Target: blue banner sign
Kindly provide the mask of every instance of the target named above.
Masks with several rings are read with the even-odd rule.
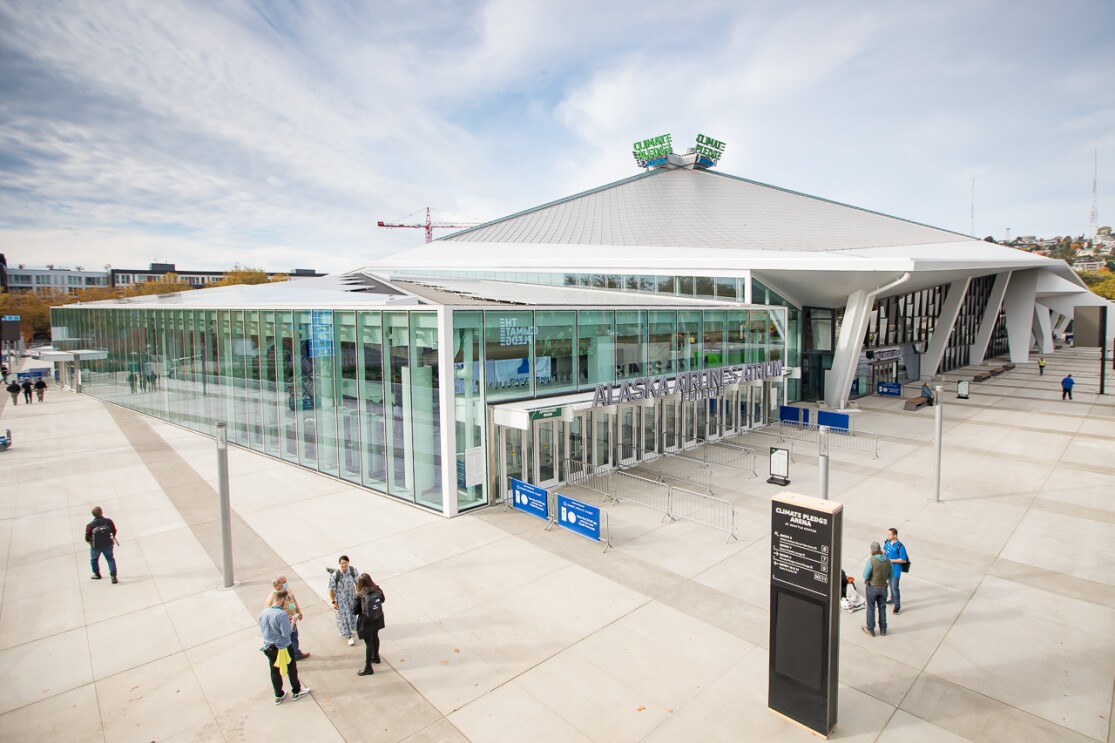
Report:
[[[569,497],[557,494],[557,523],[566,529],[596,541],[600,541],[600,509]]]
[[[902,393],[902,387],[901,383],[880,381],[876,386],[876,394],[882,396],[901,397]]]
[[[334,351],[333,319],[332,310],[311,310],[311,321],[310,356],[314,358],[328,357],[333,355]]]
[[[819,410],[817,414],[817,425],[823,425],[834,429],[845,430],[850,430],[850,420],[848,414],[829,411],[823,411]]]
[[[807,408],[800,408],[793,406],[783,405],[779,407],[779,420],[786,422],[800,423],[804,425],[809,424],[810,420],[810,410]]]
[[[21,381],[35,379],[50,376],[50,369],[46,368],[38,368],[27,371],[19,372],[16,375],[17,380]]]
[[[549,520],[548,497],[548,491],[517,479],[511,478],[512,502],[513,507],[545,520]]]

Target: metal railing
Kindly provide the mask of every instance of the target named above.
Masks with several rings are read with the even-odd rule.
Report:
[[[771,447],[785,448],[789,450],[791,460],[793,462],[794,440],[785,438],[772,427],[769,431],[759,428],[738,432],[727,440],[732,441],[738,439],[740,444],[756,451],[768,452]]]
[[[632,445],[619,445],[616,450],[620,469],[641,471],[653,474],[656,482],[670,480],[694,484],[710,492],[712,487],[712,473],[710,464],[701,457],[695,457],[692,453],[693,449],[668,452],[651,452]]]
[[[734,532],[735,511],[733,505],[728,501],[709,495],[687,490],[679,487],[670,487],[669,492],[669,517],[676,519],[682,519],[712,527],[728,533],[725,543],[737,538]]]
[[[878,434],[864,431],[829,427],[829,447],[869,452],[873,454],[875,458],[879,456],[878,452],[879,438]],[[783,421],[779,423],[779,435],[785,439],[813,443],[819,443],[819,427],[814,424],[799,424],[795,422]]]
[[[750,472],[752,477],[757,476],[756,465],[756,453],[754,449],[722,440],[708,441],[703,446],[706,460],[710,463]]]

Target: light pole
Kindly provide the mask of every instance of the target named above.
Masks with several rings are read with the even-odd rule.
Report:
[[[829,484],[829,449],[828,442],[829,426],[819,426],[819,436],[818,440],[819,452],[819,492],[818,497],[824,500],[828,500]]]
[[[216,424],[216,436],[218,467],[220,522],[221,531],[223,588],[230,588],[234,587],[231,527],[231,515],[229,489],[227,443],[227,422],[219,420]]]
[[[934,406],[935,421],[934,498],[935,502],[940,502],[941,479],[942,447],[943,415],[942,405],[943,395],[943,385],[935,385],[935,392]]]

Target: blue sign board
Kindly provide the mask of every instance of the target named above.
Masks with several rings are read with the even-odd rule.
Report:
[[[17,322],[21,320],[21,315],[6,315],[1,318],[4,321],[15,321]]]
[[[17,372],[16,377],[18,381],[27,380],[45,377],[50,377],[50,369],[46,368],[38,368],[27,371]]]
[[[311,310],[311,317],[310,357],[315,358],[332,356],[334,352],[333,318],[332,310]]]
[[[901,383],[880,381],[876,386],[876,394],[882,396],[901,397],[902,393],[902,387]]]
[[[810,420],[810,412],[808,408],[800,408],[793,406],[782,405],[779,409],[779,418],[781,421],[797,423],[799,422],[804,425],[808,424]]]
[[[548,493],[545,489],[511,478],[512,502],[513,507],[545,520],[549,520]]]
[[[817,426],[823,425],[835,429],[848,431],[850,427],[850,420],[848,414],[828,411],[819,411],[817,415]]]
[[[557,494],[557,523],[564,528],[596,541],[600,541],[600,509],[563,495]]]

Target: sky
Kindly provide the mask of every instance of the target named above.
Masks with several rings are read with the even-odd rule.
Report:
[[[257,2],[4,0],[0,5],[0,248],[10,265],[139,268],[156,261],[201,270],[223,270],[235,264],[272,271],[349,269],[422,243],[423,230],[376,228],[376,220],[421,222],[428,205],[440,221],[483,222],[634,175],[633,142],[668,132],[680,152],[703,133],[728,143],[719,171],[968,234],[982,236],[1084,234],[1090,227],[1094,152],[1099,152],[1098,224],[1115,224],[1115,4],[1108,0],[876,2],[562,0]]]

